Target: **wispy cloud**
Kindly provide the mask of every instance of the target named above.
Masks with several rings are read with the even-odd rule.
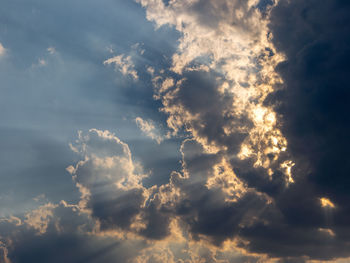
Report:
[[[102,63],[109,65],[110,64],[114,64],[115,66],[116,71],[118,71],[122,73],[125,76],[129,75],[130,76],[135,80],[139,79],[138,78],[138,75],[132,60],[131,56],[119,55],[114,57],[113,57],[106,60]]]
[[[164,137],[160,135],[160,133],[158,129],[155,126],[153,122],[149,120],[145,120],[140,117],[136,117],[135,121],[137,125],[144,134],[154,140],[157,141],[158,144],[162,142],[164,139]]]
[[[6,50],[0,41],[0,56],[3,56],[6,52]]]
[[[56,53],[56,49],[53,47],[49,47],[48,46],[47,51],[52,55]]]

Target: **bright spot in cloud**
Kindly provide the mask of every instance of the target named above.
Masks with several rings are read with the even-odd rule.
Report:
[[[327,207],[328,208],[335,208],[334,202],[333,204],[328,198],[322,197],[324,198],[320,198],[321,206],[325,208]]]

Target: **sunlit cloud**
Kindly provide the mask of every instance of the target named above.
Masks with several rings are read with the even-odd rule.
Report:
[[[284,263],[345,262],[349,256],[348,197],[347,143],[348,127],[342,123],[349,117],[344,115],[347,77],[344,39],[335,35],[346,32],[341,26],[345,16],[344,3],[327,1],[321,4],[316,1],[208,0],[136,0],[130,7],[138,10],[149,28],[147,32],[137,19],[128,20],[134,27],[133,38],[123,40],[130,32],[119,31],[109,19],[94,22],[94,26],[80,35],[82,42],[78,53],[76,46],[64,49],[73,43],[65,34],[63,42],[57,42],[55,37],[40,46],[41,52],[28,56],[26,64],[19,59],[11,61],[8,67],[25,68],[29,79],[41,81],[46,73],[53,71],[44,84],[46,95],[42,100],[54,106],[47,112],[38,104],[40,114],[49,114],[47,119],[56,124],[44,134],[58,131],[60,144],[66,144],[66,148],[53,156],[55,160],[67,156],[57,169],[48,158],[50,152],[55,150],[49,143],[36,139],[37,152],[31,144],[25,149],[28,168],[24,169],[29,175],[36,157],[52,183],[57,184],[50,172],[58,169],[65,181],[65,186],[57,190],[55,202],[46,189],[29,197],[33,204],[22,211],[0,219],[0,262],[19,263],[29,260],[48,262],[158,263],[162,262],[265,263]],[[82,113],[64,122],[79,133],[74,137],[55,122],[56,113],[68,112],[69,116],[75,103],[80,111],[80,104],[89,106],[81,109]],[[63,83],[59,72],[72,73],[78,66],[87,65],[79,74],[92,76]],[[105,16],[109,8],[82,10],[89,15]],[[124,10],[129,2],[107,2],[108,7]],[[30,131],[38,133],[40,117],[33,113],[37,119],[30,122]],[[25,101],[37,95],[27,92],[19,97],[12,93],[4,99],[25,97]],[[52,95],[51,84],[56,81],[63,89]],[[0,57],[7,53],[7,46],[0,44]],[[126,12],[115,16],[124,21],[130,14]],[[40,13],[39,6],[31,10],[30,17]],[[85,19],[70,36],[76,35],[85,23]],[[165,39],[151,39],[146,45],[143,40],[160,35]],[[27,87],[25,79],[20,79],[20,88]],[[13,132],[2,128],[4,138]],[[116,30],[117,38],[105,38]],[[31,176],[35,184],[44,179]],[[27,143],[15,141],[17,148]],[[11,154],[4,153],[5,164]],[[71,59],[74,67],[65,67]],[[58,56],[61,64],[52,63]],[[98,111],[108,102],[105,111]],[[74,192],[75,196],[68,196],[66,192]],[[77,89],[64,89],[66,85]],[[115,114],[122,116],[116,121]],[[29,128],[19,135],[28,133]]]
[[[325,208],[334,208],[336,207],[333,202],[331,202],[328,198],[322,197],[324,198],[320,198],[321,206]]]
[[[283,55],[276,52],[270,40],[267,27],[268,20],[264,19],[256,7],[258,2],[251,1],[243,4],[239,1],[228,2],[224,1],[206,1],[202,3],[205,7],[201,9],[196,1],[171,2],[166,7],[162,1],[151,1],[143,0],[139,1],[146,9],[148,19],[155,21],[158,26],[169,24],[175,26],[182,34],[178,51],[173,57],[172,70],[180,75],[184,72],[204,72],[212,71],[217,73],[212,88],[217,92],[218,100],[207,103],[208,108],[215,103],[220,103],[222,108],[212,112],[218,120],[226,118],[222,125],[224,135],[217,135],[229,138],[239,134],[246,134],[244,141],[240,143],[241,151],[239,155],[240,159],[251,158],[255,159],[255,166],[261,166],[267,169],[276,169],[279,154],[287,149],[287,142],[277,127],[275,112],[270,108],[265,106],[263,102],[266,98],[282,80],[274,70],[277,64],[283,60]],[[176,132],[183,127],[192,134],[209,149],[226,149],[231,146],[210,140],[203,131],[209,126],[206,112],[193,112],[190,105],[183,105],[179,96],[183,85],[187,80],[185,74],[183,79],[178,80],[176,84],[172,78],[165,78],[161,75],[153,78],[156,86],[156,99],[160,99],[164,106],[163,111],[168,114],[168,126]],[[285,173],[287,184],[293,182],[290,168],[284,171],[282,163],[279,169]],[[272,159],[266,156],[275,155]],[[200,89],[196,95],[200,97]],[[214,98],[199,98],[203,100]],[[176,89],[169,89],[175,85]],[[215,12],[209,11],[211,7]],[[201,85],[194,83],[188,85]]]

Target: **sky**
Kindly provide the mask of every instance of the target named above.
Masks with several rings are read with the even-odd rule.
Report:
[[[350,69],[350,2],[345,0],[149,0],[1,0],[0,16],[0,263],[64,262],[69,263],[291,263],[350,262],[350,175],[349,171],[350,145],[349,77]]]

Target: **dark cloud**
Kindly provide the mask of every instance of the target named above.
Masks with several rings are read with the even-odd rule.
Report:
[[[203,138],[208,144],[215,144],[219,146],[224,146],[228,147],[229,151],[236,154],[240,149],[240,145],[244,139],[248,134],[243,129],[253,126],[246,116],[234,116],[231,112],[235,98],[231,93],[222,93],[217,89],[224,83],[224,76],[216,72],[212,71],[207,72],[198,70],[184,72],[181,79],[177,82],[177,89],[168,91],[168,93],[163,97],[164,111],[172,115],[179,116],[180,119],[189,114],[193,117],[189,119],[184,119],[182,124],[188,131],[193,132],[199,137]],[[241,128],[242,132],[237,131],[228,135],[224,130],[226,124],[230,124],[232,128]]]
[[[202,236],[206,236],[216,245],[221,245],[223,241],[237,236],[240,230],[243,225],[250,225],[267,205],[267,200],[253,191],[242,194],[243,196],[236,201],[232,202],[228,202],[225,194],[222,188],[213,187],[208,184],[208,179],[214,176],[215,172],[215,166],[221,163],[222,156],[217,154],[207,154],[198,143],[194,141],[186,141],[183,145],[182,149],[183,153],[183,159],[184,173],[187,177],[180,177],[177,175],[173,175],[172,180],[173,186],[179,189],[181,193],[181,197],[176,206],[176,215],[180,215],[182,219],[187,225],[193,238],[198,241]]]
[[[128,141],[131,152],[135,155],[134,158],[142,164],[145,170],[150,172],[152,174],[150,176],[143,179],[143,184],[148,187],[155,185],[162,185],[168,183],[170,175],[172,171],[179,170],[180,166],[180,162],[179,161],[181,157],[179,150],[179,145],[181,145],[182,138],[176,138],[168,140],[166,143],[156,144],[151,139],[147,140],[144,140],[140,138],[140,139]],[[157,153],[157,155],[151,154],[149,153]]]
[[[279,64],[277,68],[284,81],[284,85],[265,102],[275,106],[280,118],[282,132],[287,137],[289,153],[296,164],[292,170],[296,182],[277,194],[273,194],[277,210],[280,214],[280,218],[267,217],[272,225],[268,226],[262,225],[247,229],[242,233],[250,242],[249,248],[253,251],[258,251],[285,258],[284,262],[298,262],[304,256],[315,259],[326,260],[349,256],[348,240],[349,198],[349,170],[347,165],[349,156],[349,113],[348,107],[349,95],[348,81],[350,45],[349,19],[350,4],[346,1],[281,1],[273,10],[269,27],[273,35],[273,42],[280,52],[286,54],[286,61]],[[320,207],[320,197],[327,197],[336,205],[334,210]],[[334,234],[328,234],[321,229],[332,229]]]
[[[57,262],[68,262],[72,263],[83,262],[126,262],[137,254],[140,248],[145,246],[141,242],[133,244],[119,240],[115,237],[101,236],[92,233],[94,223],[87,214],[81,213],[77,207],[62,203],[58,205],[48,205],[40,207],[32,212],[27,221],[20,223],[16,220],[4,220],[0,221],[0,239],[5,247],[7,247],[7,257],[12,263]],[[41,223],[48,225],[44,232],[39,232],[37,228]],[[50,213],[49,217],[45,217],[46,212]],[[0,257],[0,261],[5,259]]]
[[[276,100],[279,104],[277,111],[282,115],[283,131],[288,140],[290,151],[297,160],[310,169],[304,173],[317,185],[320,191],[335,198],[337,196],[346,198],[346,194],[349,183],[347,163],[349,143],[348,137],[350,120],[348,112],[349,86],[348,82],[350,41],[349,32],[349,3],[345,1],[326,1],[319,5],[312,1],[307,3],[295,0],[292,4],[282,0],[272,13],[271,28],[274,35],[274,43],[287,57],[287,61],[279,65],[278,69],[285,82],[284,88],[276,94]]]
[[[248,134],[233,132],[229,135],[222,130],[225,124],[233,122],[232,127],[244,127],[248,130],[254,126],[246,119],[233,121],[231,116],[225,115],[235,98],[218,92],[218,88],[222,83],[222,76],[216,72],[192,71],[183,73],[183,78],[173,90],[168,91],[163,100],[167,113],[174,116],[190,114],[182,123],[199,141],[203,139],[205,143],[229,147],[226,151],[211,155],[203,153],[189,158],[191,154],[184,150],[184,164],[191,178],[173,177],[173,182],[186,197],[179,203],[178,212],[189,226],[194,236],[201,234],[213,238],[214,244],[233,236],[239,236],[248,241],[250,245],[241,245],[253,252],[266,253],[273,257],[280,257],[284,262],[303,261],[311,258],[325,260],[348,256],[346,223],[349,218],[348,196],[349,180],[347,163],[349,147],[348,81],[349,63],[349,4],[344,1],[326,1],[321,3],[314,1],[281,1],[272,10],[269,28],[273,36],[273,42],[278,50],[286,55],[286,60],[278,65],[277,69],[285,83],[264,102],[269,106],[273,106],[277,113],[279,126],[288,142],[288,152],[281,154],[272,169],[273,173],[269,174],[267,169],[254,165],[256,158],[249,158],[243,161],[236,158],[230,160],[234,171],[240,179],[253,188],[268,195],[272,201],[271,205],[257,201],[248,201],[250,197],[254,200],[259,200],[257,193],[248,194],[234,204],[227,204],[224,200],[222,193],[206,188],[205,183],[220,155],[237,154],[239,147]],[[200,1],[203,5],[193,7],[206,26],[215,27],[224,16],[228,3],[224,2]],[[285,175],[278,166],[290,157],[295,163],[292,169],[294,183],[286,184]],[[241,223],[245,214],[250,214],[239,206],[246,207],[245,201],[260,218],[238,229],[237,225]],[[335,205],[334,209],[321,207],[320,197],[329,198]],[[262,207],[264,211],[257,214],[257,207]],[[261,6],[272,4],[260,2]]]
[[[124,193],[120,189],[117,193],[115,189],[111,191],[106,191],[105,189],[101,189],[103,193],[95,195],[93,199],[89,201],[88,207],[91,207],[93,216],[100,219],[102,229],[112,229],[118,227],[128,229],[132,223],[132,221],[136,215],[140,212],[140,205],[144,200],[141,190],[131,190]]]
[[[84,158],[75,167],[71,166],[67,169],[72,173],[74,180],[81,191],[85,209],[90,209],[92,217],[98,220],[102,231],[109,230],[127,231],[139,234],[151,239],[161,239],[165,237],[169,234],[169,216],[165,213],[161,213],[159,200],[149,195],[153,192],[148,193],[146,188],[142,185],[142,180],[145,176],[142,168],[137,168],[138,164],[133,162],[131,154],[128,145],[119,140],[119,138],[107,131],[90,130],[88,134],[80,134],[79,139],[72,148]],[[147,205],[143,204],[147,201]]]

